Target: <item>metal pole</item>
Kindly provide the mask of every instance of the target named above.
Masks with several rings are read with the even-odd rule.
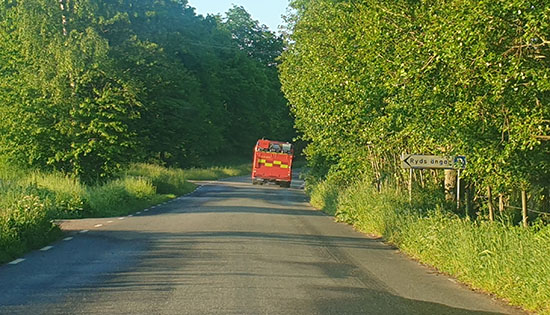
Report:
[[[521,215],[523,218],[522,223],[523,221],[523,227],[528,227],[529,225],[529,223],[527,221],[528,216],[527,211],[527,192],[524,190],[522,190],[521,193]]]
[[[457,210],[460,209],[460,181],[461,169],[458,169],[457,176]]]
[[[412,203],[412,189],[413,173],[413,168],[410,168],[409,185],[408,189],[409,191],[409,202]]]

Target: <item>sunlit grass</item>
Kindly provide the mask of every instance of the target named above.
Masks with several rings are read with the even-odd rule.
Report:
[[[89,216],[105,217],[123,215],[129,213],[133,210],[139,209],[156,195],[156,189],[148,178],[127,176],[123,178],[110,181],[107,184],[90,187],[86,189],[85,198],[89,206],[88,211]]]
[[[193,189],[195,186],[185,181],[188,177],[186,170],[174,168],[168,168],[157,165],[141,163],[133,163],[124,174],[127,176],[140,177],[149,179],[154,187],[156,187],[156,193],[161,194],[174,194],[178,195],[186,193]]]

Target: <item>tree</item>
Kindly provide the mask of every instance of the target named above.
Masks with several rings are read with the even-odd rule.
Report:
[[[268,66],[275,66],[277,63],[277,59],[283,51],[283,43],[282,38],[269,30],[266,25],[260,25],[258,21],[252,19],[251,15],[241,6],[234,5],[227,13],[223,22],[223,27],[230,33],[232,38],[237,43],[239,48],[255,59]]]
[[[534,185],[549,178],[549,145],[540,138],[549,129],[545,123],[550,115],[548,73],[550,27],[548,23],[548,4],[540,1],[528,5],[521,1],[444,1],[433,3],[402,1],[368,1],[360,3],[333,0],[303,1],[291,2],[297,12],[290,17],[293,27],[283,59],[281,77],[284,92],[296,117],[296,125],[310,145],[308,151],[311,160],[331,162],[333,171],[346,172],[349,179],[365,173],[374,178],[380,178],[387,174],[400,178],[399,156],[403,151],[467,156],[470,162],[464,176],[481,187],[494,184],[502,192]]]
[[[274,59],[282,47],[274,34],[258,26],[258,22],[239,26],[240,31],[257,35],[259,40],[253,56],[241,48],[224,23],[213,17],[197,17],[193,9],[181,0],[155,1],[146,0],[109,2],[94,0],[50,2],[43,0],[5,1],[0,4],[0,88],[0,112],[3,118],[0,124],[0,153],[21,165],[46,169],[57,169],[78,175],[88,180],[111,176],[127,163],[142,160],[183,167],[198,165],[206,160],[228,155],[248,155],[256,139],[263,136],[292,137],[291,118],[287,115],[286,102],[280,91]],[[267,45],[271,45],[269,59],[265,53]],[[250,17],[244,10],[238,13]],[[237,30],[237,24],[232,24],[233,30]]]
[[[39,167],[59,169],[79,175],[86,179],[111,174],[129,157],[135,144],[132,134],[128,132],[128,121],[136,117],[134,107],[138,106],[136,86],[130,81],[117,75],[108,54],[110,46],[92,28],[78,29],[73,28],[66,34],[60,30],[67,27],[62,22],[62,15],[68,15],[70,7],[62,12],[59,7],[40,1],[30,1],[7,7],[8,21],[14,24],[4,29],[3,36],[10,39],[4,46],[16,45],[21,48],[11,52],[19,57],[10,64],[10,69],[14,76],[6,76],[11,93],[2,93],[3,99],[2,110],[5,116],[2,126],[4,132],[1,147],[3,152],[17,162]]]

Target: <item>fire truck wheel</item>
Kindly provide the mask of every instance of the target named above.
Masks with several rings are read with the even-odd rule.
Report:
[[[289,182],[279,182],[280,187],[289,188],[291,183]]]

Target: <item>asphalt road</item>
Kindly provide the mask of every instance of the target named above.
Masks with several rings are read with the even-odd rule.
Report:
[[[311,208],[297,179],[289,190],[272,185],[252,186],[248,177],[238,177],[222,181],[206,182],[194,193],[129,217],[66,221],[61,224],[68,234],[65,239],[29,254],[14,263],[0,266],[0,314],[471,314],[520,313],[516,309],[508,307],[486,295],[474,292],[446,277],[409,259],[392,247],[357,232],[347,225],[335,223],[332,218]]]

